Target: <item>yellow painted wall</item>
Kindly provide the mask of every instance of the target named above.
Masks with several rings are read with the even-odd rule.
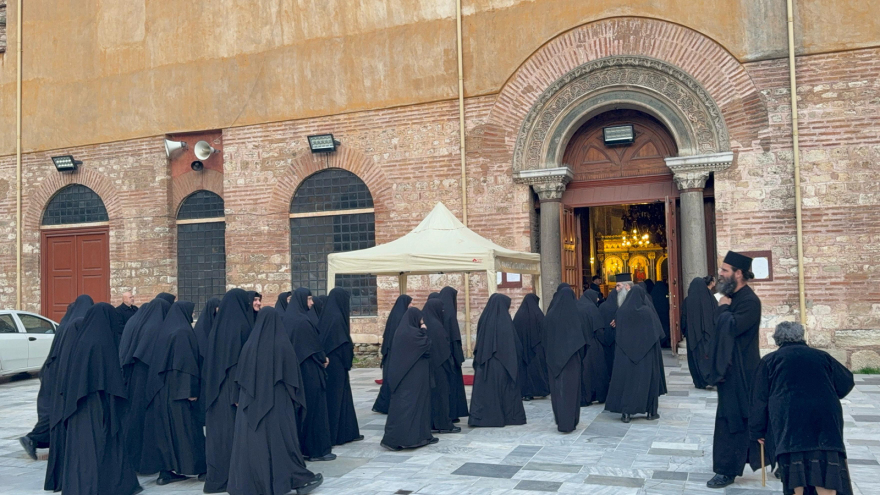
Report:
[[[23,147],[26,152],[178,132],[221,128],[456,98],[455,0],[157,0],[26,0],[24,15],[24,120]],[[469,96],[495,93],[531,53],[558,34],[582,24],[612,16],[642,16],[683,24],[716,40],[742,62],[786,55],[785,0],[628,0],[614,4],[605,0],[463,0],[466,92]],[[798,49],[806,54],[880,45],[880,22],[870,0],[797,0]],[[0,57],[0,156],[15,152],[15,0],[9,0],[9,51]]]

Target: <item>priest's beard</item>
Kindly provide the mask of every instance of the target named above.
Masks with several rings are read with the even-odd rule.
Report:
[[[733,277],[727,278],[719,275],[718,281],[716,285],[716,291],[721,294],[729,297],[734,293],[737,285],[736,281]]]
[[[617,294],[617,298],[618,308],[622,306],[630,289],[627,287],[622,288],[624,289],[619,290]]]

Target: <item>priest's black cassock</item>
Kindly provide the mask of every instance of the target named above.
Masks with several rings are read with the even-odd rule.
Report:
[[[448,330],[451,342],[453,361],[453,372],[457,377],[451,382],[450,395],[450,416],[454,422],[469,415],[467,399],[463,380],[462,365],[464,358],[461,333],[458,320],[457,291],[451,287],[446,286],[440,292],[440,298],[444,306],[444,324]]]
[[[147,406],[145,415],[143,449],[139,470],[141,474],[161,472],[159,481],[173,479],[169,472],[192,476],[206,473],[205,446],[202,415],[196,402],[200,395],[201,384],[198,341],[192,327],[192,314],[195,304],[179,300],[172,305],[165,319],[161,333],[155,347],[146,389]]]
[[[123,303],[116,307],[116,309],[121,315],[123,320],[123,324],[127,323],[127,321],[138,311],[138,307],[134,305],[127,305]]]
[[[144,391],[149,374],[149,365],[153,346],[157,338],[171,304],[167,299],[170,294],[162,293],[141,308],[125,325],[119,348],[119,358],[127,390],[128,410],[124,419],[125,425],[124,431],[126,452],[133,467],[137,469],[141,460],[146,399]]]
[[[388,316],[383,334],[383,339],[380,351],[381,355],[382,381],[377,399],[374,403],[372,410],[383,414],[387,414],[390,400],[390,392],[387,381],[387,369],[385,366],[393,340],[395,332],[412,301],[410,296],[403,294],[398,297]]]
[[[431,432],[432,414],[431,383],[431,363],[430,356],[432,345],[426,329],[422,327],[422,313],[416,308],[408,308],[396,331],[387,363],[389,388],[391,392],[389,411],[385,426],[385,433],[380,444],[391,450],[420,447],[436,441]]]
[[[341,445],[349,442],[364,439],[359,431],[350,383],[349,370],[353,367],[354,349],[350,334],[350,294],[342,288],[334,288],[330,292],[320,320],[318,330],[322,340],[322,345],[329,361],[327,368],[327,406],[331,437],[334,445]]]
[[[308,299],[311,294],[308,288],[297,288],[293,293],[288,308],[283,316],[284,327],[293,344],[297,358],[303,383],[305,406],[306,406],[302,420],[298,422],[298,436],[302,454],[307,458],[320,458],[331,454],[332,442],[327,411],[326,384],[326,372],[324,366],[326,358],[317,329],[309,317]]]
[[[616,330],[611,324],[615,319],[618,308],[617,293],[616,289],[612,289],[609,293],[608,297],[600,304],[599,308],[604,328],[597,335],[598,340],[602,346],[608,371],[608,376],[611,377],[613,372],[613,367],[616,349],[615,341],[616,335]]]
[[[74,345],[67,347],[59,360],[59,368],[63,376],[58,400],[61,414],[58,420],[64,423],[65,435],[63,455],[49,464],[61,463],[61,483],[55,488],[62,490],[65,495],[129,495],[141,490],[133,467],[124,452],[122,417],[126,408],[126,390],[119,364],[115,336],[122,325],[122,317],[111,304],[98,303],[89,310],[73,335]],[[50,446],[50,457],[57,452]]]
[[[300,448],[297,429],[306,405],[297,357],[279,312],[270,306],[261,310],[248,340],[241,349],[235,376],[239,410],[235,417],[228,490],[231,495],[282,495],[307,485],[313,490],[323,478],[307,470]]]
[[[715,312],[718,306],[717,301],[711,293],[702,277],[697,277],[692,280],[688,289],[688,293],[682,305],[681,328],[686,335],[687,347],[687,357],[690,374],[695,387],[701,389],[707,388],[708,383],[703,374],[703,370],[708,370],[711,366],[709,358],[715,333]]]
[[[657,419],[659,395],[666,394],[666,389],[660,342],[664,336],[661,324],[644,289],[634,285],[629,291],[624,302],[616,313],[616,352],[613,371],[605,407],[609,411],[623,414],[625,422],[629,422],[628,417],[634,414],[647,413],[649,419]]]
[[[523,300],[513,319],[514,326],[523,349],[518,374],[518,379],[522,397],[528,399],[535,397],[545,397],[550,394],[545,351],[542,341],[542,324],[544,316],[539,305],[539,298],[534,294],[527,294]]]
[[[47,358],[40,371],[40,386],[37,399],[38,422],[30,433],[20,440],[23,444],[30,442],[33,449],[49,447],[50,437],[50,415],[52,408],[52,402],[55,396],[52,391],[55,390],[58,372],[57,363],[59,344],[63,336],[74,320],[84,317],[86,313],[94,304],[92,298],[87,295],[80,295],[69,305],[56,330]],[[27,449],[30,455],[31,450]]]
[[[562,287],[554,294],[543,322],[543,330],[550,385],[552,408],[558,431],[567,433],[573,431],[579,422],[582,389],[583,359],[586,351],[588,322],[583,321],[577,307],[576,296],[570,287]]]
[[[242,347],[250,335],[254,324],[253,300],[244,290],[236,288],[228,291],[222,300],[211,332],[208,339],[208,349],[202,371],[203,385],[205,389],[205,406],[207,475],[204,489],[205,493],[218,493],[226,491],[229,472],[235,422],[238,398],[238,388],[234,383],[236,369]]]
[[[449,417],[449,396],[450,382],[456,378],[452,368],[451,344],[448,333],[443,323],[443,304],[439,298],[434,298],[427,301],[422,311],[423,319],[431,345],[430,354],[430,367],[432,379],[431,400],[431,429],[442,433],[451,432],[456,428]]]
[[[611,378],[606,362],[605,347],[600,343],[605,324],[597,305],[599,296],[595,291],[586,290],[577,303],[578,311],[582,320],[588,325],[587,337],[587,346],[583,362],[583,384],[581,406],[589,406],[592,402],[605,403]]]
[[[287,308],[289,304],[289,300],[292,294],[292,291],[286,291],[279,294],[277,301],[274,307],[279,313],[283,315]]]
[[[491,295],[484,310],[479,318],[474,353],[474,364],[475,374],[468,425],[480,427],[502,427],[508,425],[521,425],[527,423],[520,391],[517,382],[520,347],[509,311],[511,300],[507,295],[496,293]]]
[[[648,291],[651,300],[659,319],[664,332],[664,338],[660,345],[663,347],[670,347],[670,324],[669,313],[670,309],[669,294],[669,287],[667,283],[661,280],[655,284],[652,291]]]

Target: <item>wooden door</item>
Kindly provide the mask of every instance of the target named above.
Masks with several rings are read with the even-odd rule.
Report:
[[[680,305],[682,298],[682,293],[679,254],[679,242],[678,235],[679,229],[675,198],[671,198],[667,196],[665,200],[668,266],[669,299],[670,313],[669,317],[670,325],[670,346],[673,353],[677,353],[678,344],[681,340],[680,317]]]
[[[42,284],[42,314],[57,322],[64,316],[68,304],[81,294],[86,294],[92,297],[95,302],[110,302],[109,234],[107,227],[95,229],[55,230],[42,231]]]
[[[573,208],[563,207],[563,213],[561,219],[562,224],[561,229],[562,251],[562,282],[568,283],[572,288],[577,296],[580,297],[583,283],[582,266],[581,240],[580,217],[575,212]]]

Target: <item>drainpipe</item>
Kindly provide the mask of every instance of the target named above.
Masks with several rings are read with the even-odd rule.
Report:
[[[22,126],[22,22],[22,0],[17,0],[16,10],[17,16],[16,30],[17,58],[16,107],[16,231],[16,309],[22,310],[22,265],[21,260],[22,244],[22,170],[21,166],[22,148],[21,144]]]
[[[465,123],[463,69],[462,24],[462,17],[461,0],[456,0],[457,50],[458,92],[459,107],[460,149],[461,192],[462,204],[462,222],[467,228],[468,222],[468,211],[466,165]],[[465,272],[464,278],[465,317],[466,341],[465,355],[471,355],[471,324],[470,305],[469,272]]]
[[[800,180],[798,114],[794,33],[793,0],[786,0],[787,8],[788,42],[791,107],[793,155],[794,165],[795,193],[796,225],[797,257],[799,304],[799,310],[800,322],[806,326],[806,314],[803,245],[802,212],[802,204]]]

